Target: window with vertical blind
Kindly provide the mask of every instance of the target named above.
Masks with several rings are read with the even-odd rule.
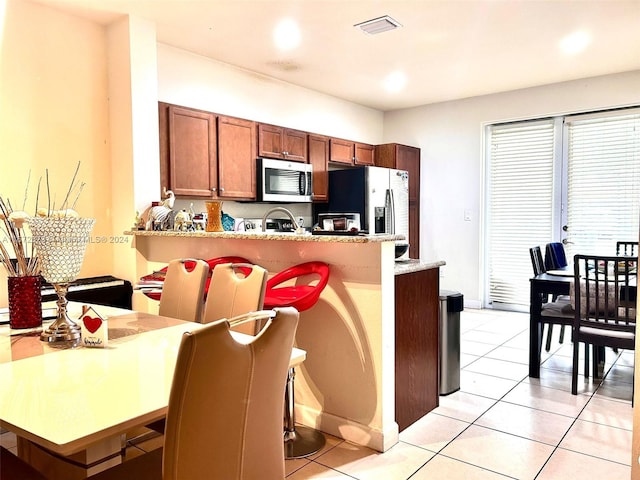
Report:
[[[527,309],[529,302],[529,279],[533,273],[528,249],[537,245],[543,248],[548,242],[563,241],[570,263],[575,253],[614,254],[617,240],[638,240],[640,217],[640,110],[636,108],[541,120],[494,125],[487,127],[485,273],[485,305],[501,308]]]
[[[529,281],[532,269],[529,254],[529,248],[547,241],[552,236],[552,218],[550,214],[553,202],[554,156],[554,145],[555,135],[554,120],[490,126],[489,130],[488,207],[488,279],[489,283],[488,296],[489,303],[516,304],[528,304],[529,294]]]
[[[575,253],[588,254],[614,253],[615,243],[619,240],[638,240],[640,213],[640,112],[628,114],[615,114],[566,117],[565,130],[567,141],[567,183],[566,248],[570,259]]]

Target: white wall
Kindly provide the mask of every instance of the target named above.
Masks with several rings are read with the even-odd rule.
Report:
[[[389,112],[384,114],[384,141],[404,143],[421,147],[421,258],[446,260],[447,265],[442,268],[441,287],[461,291],[465,296],[465,305],[478,307],[482,298],[482,260],[483,126],[492,122],[540,117],[636,104],[640,104],[640,71],[605,76],[454,101]],[[464,221],[465,209],[471,212],[471,221]]]
[[[383,132],[383,112],[365,107],[317,92],[244,70],[163,44],[158,44],[158,99],[167,102],[258,121],[372,144],[380,143]]]
[[[163,44],[158,44],[157,50],[158,64],[158,100],[166,102],[201,109],[227,115],[298,129],[314,133],[373,144],[381,143],[383,135],[383,113],[379,111],[248,71]],[[263,204],[250,204],[228,201],[223,206],[224,211],[234,217],[247,218],[260,218],[267,207]],[[292,205],[290,207],[295,216],[303,216],[306,225],[311,225],[311,205]],[[204,211],[204,201],[196,200],[177,200],[174,209],[189,208],[189,204],[193,201],[195,212]]]

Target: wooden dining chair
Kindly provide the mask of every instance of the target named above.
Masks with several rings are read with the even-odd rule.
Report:
[[[616,241],[616,256],[638,256],[638,241]]]
[[[92,480],[128,479],[199,480],[281,480],[285,477],[283,435],[284,391],[299,314],[296,309],[289,307],[270,311],[255,312],[228,320],[218,320],[195,331],[184,333],[178,353],[168,405],[166,431],[162,453],[157,450],[128,460],[119,465],[92,476]],[[230,331],[232,325],[249,321],[266,322],[259,333],[247,343],[236,342]]]
[[[217,264],[213,269],[204,311],[202,322],[207,323],[224,318],[231,318],[248,312],[261,310],[263,306],[268,274],[267,270],[257,265],[242,263]],[[254,322],[237,326],[234,330],[249,334],[256,334],[255,329],[261,326]]]
[[[573,343],[572,395],[577,393],[579,342],[601,348],[606,347],[633,350],[635,349],[637,269],[637,257],[575,255],[574,260],[574,290],[575,312],[573,324]],[[597,376],[598,363],[601,359],[594,349],[593,362],[594,377]],[[588,363],[584,371],[585,376],[589,376]]]
[[[209,265],[204,260],[194,259],[173,259],[168,265],[159,306],[159,315],[189,321],[200,322],[204,303],[204,290],[209,271]]]
[[[548,314],[544,317],[550,320],[545,323],[547,326],[547,336],[545,344],[545,351],[549,352],[551,348],[553,329],[554,323],[560,323],[560,328],[559,343],[563,343],[564,339],[565,325],[570,323],[571,311],[567,316],[567,311],[570,305],[569,298],[563,296],[562,298],[546,298],[542,306],[543,315]],[[533,269],[534,277],[546,272],[545,264],[540,246],[536,246],[529,249]],[[561,318],[561,322],[553,322],[554,318]],[[555,315],[547,315],[552,312]]]

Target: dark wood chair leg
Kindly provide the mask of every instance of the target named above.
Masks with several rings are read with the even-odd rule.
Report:
[[[549,353],[551,346],[551,342],[552,338],[553,326],[550,322],[548,325],[547,332],[547,337],[545,346],[545,350]]]

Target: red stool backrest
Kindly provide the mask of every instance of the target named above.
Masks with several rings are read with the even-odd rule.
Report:
[[[267,281],[267,286],[265,295],[264,306],[265,309],[271,309],[276,307],[293,306],[299,311],[303,311],[312,307],[318,300],[329,279],[329,267],[325,262],[313,261],[293,266],[278,273]],[[307,275],[314,275],[319,277],[317,284],[310,285],[278,286],[298,277],[306,276]]]

